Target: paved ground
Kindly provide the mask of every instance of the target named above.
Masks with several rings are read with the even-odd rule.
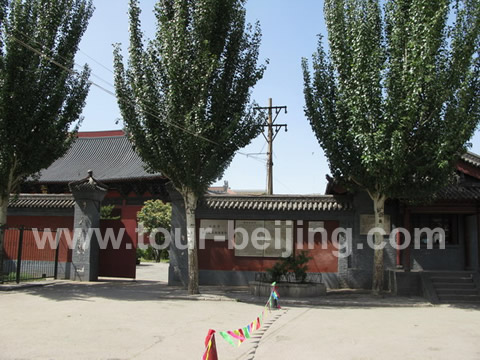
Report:
[[[0,293],[0,359],[200,359],[203,351],[203,341],[208,329],[231,330],[245,325],[256,317],[263,307],[256,302],[251,302],[242,289],[203,288],[204,294],[195,301],[189,300],[182,289],[167,287],[163,282],[165,265],[139,266],[138,281],[117,280],[95,283],[63,283]],[[328,295],[329,301],[311,306],[290,304],[270,315],[263,329],[239,348],[234,348],[221,338],[217,338],[219,359],[333,359],[436,359],[480,359],[480,309],[467,307],[439,307],[427,306],[417,299],[378,299],[365,294],[342,294]],[[341,305],[332,306],[335,301]]]
[[[168,282],[168,271],[169,263],[155,263],[143,262],[139,265],[137,265],[137,280],[145,280],[158,281],[166,283]]]

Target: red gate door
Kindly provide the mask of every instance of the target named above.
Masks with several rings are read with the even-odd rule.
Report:
[[[101,246],[99,256],[99,276],[104,277],[136,278],[136,256],[137,238],[135,230],[135,226],[129,226],[128,220],[101,220],[100,227],[102,238],[100,241]],[[120,235],[123,231],[123,237]]]

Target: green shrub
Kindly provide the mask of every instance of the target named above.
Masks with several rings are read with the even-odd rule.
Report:
[[[115,205],[105,205],[100,207],[100,218],[104,220],[117,220],[121,219],[121,216],[114,216],[113,214],[115,209]]]
[[[271,281],[275,282],[279,282],[281,281],[281,277],[286,275],[288,271],[287,266],[286,268],[286,263],[282,261],[278,261],[272,268],[267,269],[267,273],[269,274]]]
[[[280,259],[272,268],[267,269],[267,273],[270,275],[271,281],[279,282],[283,276],[287,277],[289,273],[293,273],[296,281],[301,282],[305,282],[307,274],[308,267],[308,263],[312,258],[308,256],[306,251],[301,251],[297,256],[293,255],[289,256],[290,257]]]
[[[141,260],[139,259],[143,258],[145,259],[145,250],[141,249],[142,248],[137,247],[136,252],[136,256],[137,260]]]

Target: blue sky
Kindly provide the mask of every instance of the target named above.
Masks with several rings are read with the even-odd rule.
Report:
[[[247,4],[247,16],[249,22],[260,21],[263,35],[260,57],[261,62],[268,58],[270,62],[264,77],[253,90],[251,98],[262,106],[266,106],[269,98],[273,98],[274,105],[288,105],[288,114],[281,114],[276,122],[288,124],[288,132],[280,131],[274,143],[274,194],[300,194],[323,193],[326,185],[325,175],[329,172],[327,162],[304,114],[303,81],[300,63],[302,57],[309,57],[316,50],[317,34],[327,35],[323,18],[323,1],[315,0],[250,0]],[[92,69],[92,81],[113,92],[113,67],[112,44],[121,43],[124,50],[128,49],[128,0],[94,0],[95,11],[80,45],[80,51],[77,56],[77,64],[88,63]],[[92,85],[83,114],[84,118],[81,131],[91,131],[117,129],[122,127],[122,123],[115,124],[121,117],[115,98]],[[232,189],[266,189],[266,155],[247,156],[237,155],[218,184],[222,184],[226,179]],[[142,14],[142,29],[147,37],[152,37],[155,31],[155,23],[152,11],[156,0],[141,0]],[[241,153],[266,153],[265,139],[260,135]],[[480,135],[478,130],[472,142],[472,151],[480,153]]]

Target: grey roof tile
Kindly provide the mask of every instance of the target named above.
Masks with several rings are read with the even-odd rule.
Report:
[[[75,204],[72,194],[20,194],[16,196],[12,195],[9,201],[9,208],[73,208]]]
[[[436,199],[447,200],[480,200],[480,185],[476,184],[467,185],[465,184],[456,184],[447,186],[438,192],[435,197]]]
[[[347,197],[336,197],[328,195],[320,196],[286,195],[262,195],[252,196],[224,195],[206,195],[202,201],[202,206],[208,209],[217,210],[251,210],[284,211],[348,211],[353,209],[353,205]]]
[[[468,152],[463,155],[462,155],[461,159],[467,163],[476,167],[480,167],[480,156],[476,154],[471,152]]]
[[[95,137],[79,137],[63,157],[57,160],[49,167],[41,171],[38,181],[41,183],[66,183],[79,180],[85,178],[89,169],[93,170],[94,177],[101,181],[117,181],[129,179],[157,178],[163,176],[159,173],[150,173],[145,170],[145,165],[139,156],[133,149],[131,144],[125,135],[121,136]]]

